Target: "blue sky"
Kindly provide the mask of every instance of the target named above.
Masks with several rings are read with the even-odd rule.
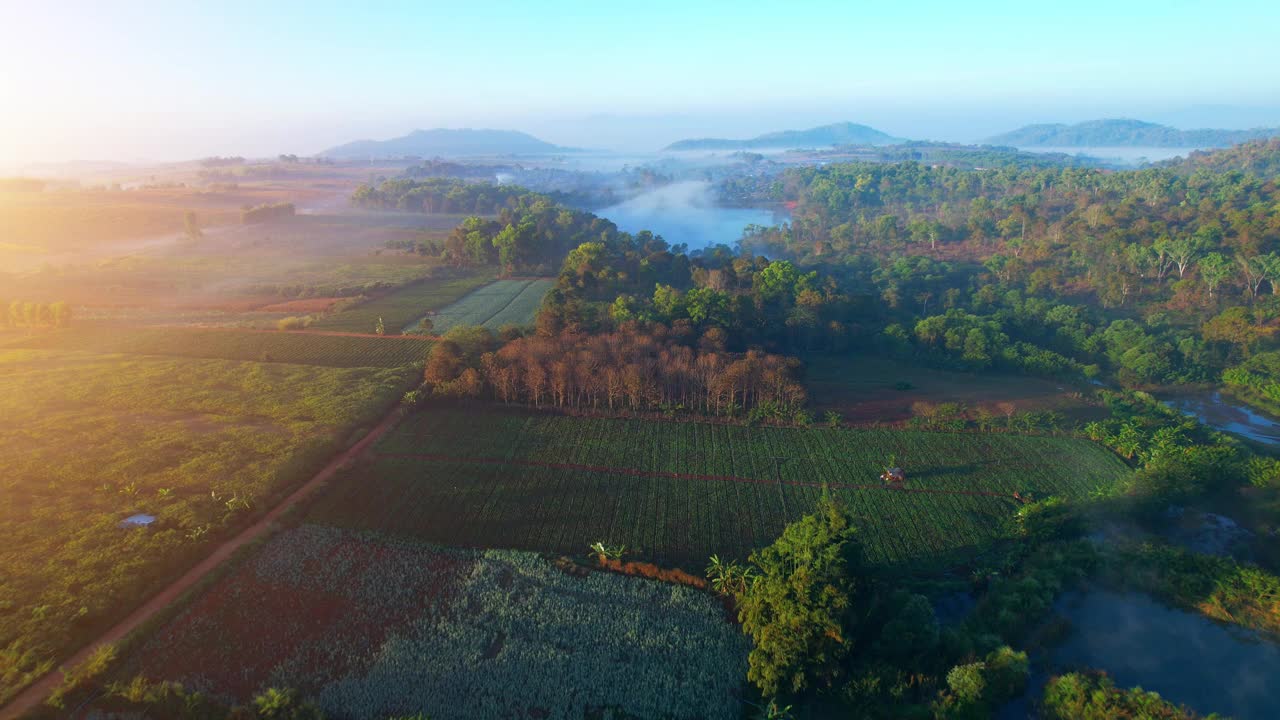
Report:
[[[352,138],[397,136],[414,127],[481,126],[525,129],[559,143],[634,149],[656,147],[686,134],[743,134],[843,120],[865,122],[902,136],[968,140],[1029,122],[1129,115],[1181,124],[1280,125],[1280,2],[1244,2],[917,2],[537,2],[294,3],[290,2],[76,2],[0,0],[0,166],[14,160],[90,158],[165,159],[221,153],[313,152]]]

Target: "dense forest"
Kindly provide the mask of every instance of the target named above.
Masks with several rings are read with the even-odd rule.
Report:
[[[852,163],[788,171],[768,193],[794,203],[791,222],[778,227],[749,227],[742,249],[838,273],[850,291],[876,297],[887,320],[879,341],[974,368],[1003,365],[1039,372],[1095,366],[1132,385],[1206,381],[1268,343],[1280,309],[1275,298],[1280,284],[1280,185],[1242,172],[1179,172],[1169,168],[1114,172],[1078,168],[970,171],[912,163],[884,164]]]

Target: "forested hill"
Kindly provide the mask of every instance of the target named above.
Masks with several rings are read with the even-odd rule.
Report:
[[[848,122],[817,127],[806,130],[789,130],[769,133],[748,139],[729,139],[709,138],[680,140],[666,147],[664,151],[760,149],[775,148],[820,147],[842,145],[886,145],[895,144],[904,141],[869,126]]]
[[[1190,172],[1200,170],[1205,170],[1215,173],[1238,171],[1264,179],[1273,179],[1280,178],[1280,137],[1264,140],[1254,140],[1227,148],[1211,151],[1199,151],[1191,153],[1187,158],[1176,158],[1161,164],[1167,167]]]
[[[1280,136],[1280,128],[1257,128],[1246,130],[1205,129],[1183,130],[1159,124],[1129,119],[1103,119],[1074,124],[1034,124],[989,138],[985,141],[995,145],[1058,147],[1224,147],[1251,140]]]
[[[421,157],[523,154],[540,154],[562,152],[569,150],[541,140],[525,133],[510,130],[474,129],[438,129],[416,130],[404,136],[387,140],[361,140],[334,147],[319,154],[323,156],[340,159],[354,159],[417,156]]]

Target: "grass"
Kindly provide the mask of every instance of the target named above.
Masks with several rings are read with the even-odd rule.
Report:
[[[916,431],[777,428],[569,417],[510,411],[484,412],[431,408],[408,419],[375,447],[376,454],[318,500],[309,514],[313,521],[403,534],[448,544],[579,554],[596,539],[626,546],[639,556],[699,572],[710,553],[741,557],[775,539],[787,522],[812,509],[827,483],[860,519],[870,560],[881,565],[935,566],[971,557],[989,544],[1018,504],[1012,494],[1083,496],[1128,474],[1127,466],[1103,448],[1083,439],[989,434],[953,434]],[[877,477],[892,455],[907,471],[906,491],[883,487]]]
[[[739,718],[742,709],[737,694],[745,674],[747,642],[713,597],[699,591],[611,573],[572,575],[532,553],[446,549],[365,533],[305,525],[283,532],[150,637],[120,669],[120,674],[184,682],[242,702],[264,686],[295,687],[314,698],[329,717],[374,719],[421,713],[437,719],[488,717],[582,718],[611,708],[606,717]]]
[[[1027,376],[996,373],[967,373],[916,366],[882,357],[868,356],[835,357],[816,356],[806,359],[805,385],[819,412],[833,409],[855,423],[898,422],[912,417],[912,404],[917,402],[960,403],[971,408],[984,407],[1002,416],[998,403],[1009,403],[1019,412],[1052,410],[1061,413],[1068,424],[1106,417],[1106,410],[1084,400],[1078,387],[1065,382]]]
[[[372,333],[380,318],[388,332],[393,333],[412,324],[430,311],[445,307],[492,278],[484,275],[468,275],[463,277],[450,279],[429,279],[416,282],[323,319],[314,326],[318,329],[365,333]]]
[[[38,335],[11,343],[6,347],[70,351],[84,351],[301,364],[329,367],[401,367],[423,362],[431,342],[421,338],[397,337],[373,338],[320,335],[301,332],[264,332],[228,329],[175,328],[127,328],[102,325],[76,328]]]
[[[7,541],[0,546],[0,702],[71,649],[100,633],[153,590],[204,554],[217,539],[247,524],[319,468],[361,428],[372,424],[406,389],[413,370],[372,368],[353,369],[189,358],[140,357],[32,350],[0,350],[0,414],[7,430],[0,437],[0,456],[6,459],[0,483],[0,532]],[[117,527],[122,518],[144,512],[158,517],[152,528],[128,530]]]
[[[556,282],[551,279],[536,279],[532,280],[499,280],[475,290],[448,306],[432,314],[433,332],[442,333],[453,327],[461,325],[480,325],[496,331],[504,325],[532,326],[543,298]]]

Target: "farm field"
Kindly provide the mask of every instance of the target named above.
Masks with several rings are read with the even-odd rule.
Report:
[[[362,367],[398,368],[424,362],[431,341],[419,337],[348,337],[300,332],[259,331],[226,329],[174,328],[124,328],[104,324],[46,333],[11,342],[8,347],[31,349],[168,356],[312,365],[343,368]]]
[[[543,298],[555,283],[554,279],[499,280],[474,290],[450,305],[431,314],[433,333],[439,334],[459,325],[483,326],[495,331],[506,325],[532,326]],[[420,319],[416,318],[405,327],[406,332],[410,331]]]
[[[1128,467],[1101,446],[1076,438],[862,429],[786,428],[569,417],[516,411],[469,411],[433,408],[412,416],[375,446],[374,460],[363,462],[317,500],[310,513],[311,521],[397,533],[448,544],[512,548],[576,554],[597,540],[626,545],[642,557],[698,572],[712,552],[740,558],[775,539],[786,524],[811,510],[826,485],[859,516],[870,561],[886,566],[933,565],[966,559],[986,546],[1018,504],[1012,494],[1082,496],[1125,477]],[[908,480],[902,489],[884,487],[877,477],[892,455],[906,469]]]
[[[283,226],[250,226],[210,231],[203,240],[194,243],[185,240],[131,254],[103,258],[91,263],[61,265],[56,271],[34,272],[6,278],[3,289],[7,297],[29,297],[39,300],[63,299],[78,305],[95,308],[127,308],[153,306],[199,309],[254,309],[298,298],[354,296],[376,288],[388,288],[414,282],[430,275],[438,266],[434,259],[394,254],[374,255],[364,249],[348,246],[345,255],[336,255],[318,239],[311,245],[286,244],[277,236]],[[242,234],[251,231],[258,234],[245,238]]]
[[[139,673],[152,680],[172,680],[228,700],[245,702],[263,687],[294,687],[313,698],[328,716],[372,720],[421,712],[438,720],[510,717],[566,718],[607,717],[738,718],[748,642],[714,598],[699,590],[603,572],[572,575],[534,553],[448,549],[366,533],[304,525],[283,532],[193,601],[130,654],[117,672],[125,680]]]
[[[973,408],[984,407],[1001,415],[998,404],[1009,403],[1019,412],[1052,410],[1062,414],[1068,425],[1106,417],[1106,411],[1082,398],[1078,388],[1068,383],[1029,376],[992,373],[964,373],[906,364],[885,357],[857,356],[842,358],[818,356],[806,359],[805,384],[818,412],[836,410],[853,423],[898,422],[912,417],[912,404],[918,402],[955,402]],[[895,389],[897,383],[910,384],[908,390]]]
[[[0,702],[51,665],[59,656],[103,630],[159,585],[199,558],[227,532],[249,523],[381,417],[407,388],[414,373],[410,368],[341,368],[209,359],[119,355],[7,348],[0,351],[0,415],[14,431],[0,435],[0,456],[6,460],[0,482],[0,532],[6,540],[0,548]],[[156,518],[147,530],[121,528],[120,521],[139,513]]]
[[[492,279],[486,275],[467,275],[450,279],[441,278],[419,281],[324,318],[312,326],[317,329],[364,333],[372,333],[380,318],[389,333],[410,325],[430,311],[445,307]]]

